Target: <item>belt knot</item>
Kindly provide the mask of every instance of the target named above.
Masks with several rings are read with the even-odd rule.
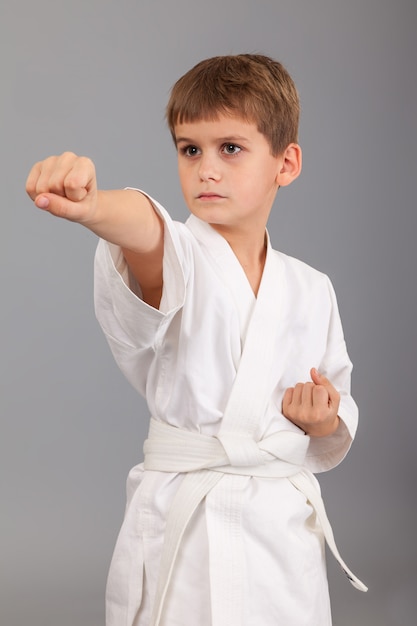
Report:
[[[237,467],[250,467],[262,465],[265,461],[261,451],[256,441],[249,435],[245,433],[228,432],[218,433],[217,437],[224,449],[231,465]]]

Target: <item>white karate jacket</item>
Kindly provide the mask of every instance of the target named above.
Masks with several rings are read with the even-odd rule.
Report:
[[[251,348],[247,349],[246,379],[235,396],[242,411],[242,433],[238,414],[229,430],[234,435],[249,435],[251,441],[260,442],[279,432],[297,434],[306,473],[326,471],[339,463],[346,455],[356,431],[358,414],[350,392],[351,363],[347,353],[334,292],[328,277],[299,261],[273,250],[269,242],[264,273],[257,299],[252,292],[243,270],[229,245],[213,228],[192,215],[185,224],[173,222],[163,208],[152,200],[165,222],[164,287],[159,311],[142,302],[139,286],[133,280],[119,248],[100,240],[95,261],[95,311],[118,365],[138,392],[146,397],[152,422],[214,439],[219,435],[252,323]],[[174,559],[164,554],[171,548],[163,548],[166,525],[171,512],[170,525],[174,527],[172,503],[186,475],[182,472],[138,465],[129,473],[126,514],[114,552],[108,580],[106,626],[255,626],[326,626],[331,624],[322,527],[309,498],[286,477],[265,477],[249,471],[224,474],[190,510],[189,521],[176,531],[178,539]],[[327,376],[341,393],[340,426],[334,436],[311,440],[280,413],[285,388],[308,380],[311,366]],[[177,514],[188,505],[182,500],[175,505]],[[175,463],[175,442],[167,450]],[[252,403],[263,410],[251,417]],[[161,602],[161,576],[166,583]]]

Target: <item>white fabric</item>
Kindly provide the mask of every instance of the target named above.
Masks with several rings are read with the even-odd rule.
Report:
[[[156,420],[184,430],[212,437],[218,434],[247,339],[248,325],[257,302],[242,269],[227,242],[209,226],[192,216],[185,225],[172,222],[162,207],[153,202],[165,221],[164,290],[159,311],[140,301],[140,290],[131,278],[119,249],[100,241],[96,257],[96,312],[117,362],[134,387],[147,398],[150,411]],[[272,624],[291,626],[331,625],[322,533],[308,499],[286,479],[228,475],[210,488],[207,496],[197,507],[184,532],[167,595],[161,624],[188,626]],[[271,365],[266,372],[262,392],[269,400],[258,417],[252,437],[257,442],[283,430],[299,435],[301,431],[281,414],[282,395],[287,387],[309,379],[309,369],[314,366],[331,379],[341,393],[340,427],[332,437],[309,440],[304,467],[315,472],[328,470],[342,460],[349,448],[357,426],[357,409],[350,395],[351,364],[347,355],[334,293],[327,277],[298,261],[272,250],[269,241],[264,276],[273,263],[276,288],[263,291],[264,278],[257,298],[266,310],[269,299],[279,298],[276,333],[269,343]],[[107,599],[107,626],[149,625],[156,590],[167,516],[184,477],[183,473],[146,470],[140,465],[133,469],[128,479],[128,500],[125,518],[117,543],[109,575]],[[248,388],[241,403],[251,402],[259,389]]]
[[[255,442],[249,437],[236,437],[228,441],[227,453],[221,442],[223,437],[210,437],[178,429],[151,419],[149,436],[144,445],[145,460],[144,467],[161,471],[189,473],[178,489],[168,517],[157,590],[150,626],[159,626],[164,601],[182,538],[187,525],[196,508],[225,474],[236,474],[244,476],[278,478],[285,477],[307,497],[317,515],[326,540],[333,554],[354,587],[362,591],[367,591],[367,587],[351,572],[342,559],[336,545],[332,529],[328,519],[320,493],[317,489],[312,475],[303,468],[308,441],[306,437],[284,431],[278,432],[268,437],[265,441]],[[227,614],[220,602],[216,602],[223,620]],[[238,466],[233,466],[228,464],[233,457],[238,458]],[[229,625],[235,623],[229,616],[224,623]],[[209,471],[202,472],[202,467]],[[247,455],[241,452],[247,450]]]

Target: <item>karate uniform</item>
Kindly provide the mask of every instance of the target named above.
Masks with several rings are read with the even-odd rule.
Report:
[[[159,311],[145,304],[119,248],[100,240],[95,261],[95,311],[118,365],[136,390],[146,398],[152,419],[149,441],[145,446],[145,462],[132,469],[128,477],[126,513],[113,556],[108,579],[106,626],[318,626],[331,625],[322,526],[306,490],[295,481],[298,475],[320,492],[312,472],[327,471],[345,457],[357,429],[357,408],[350,394],[351,363],[348,357],[333,289],[328,277],[299,261],[272,249],[268,238],[266,263],[257,299],[243,270],[227,241],[207,224],[192,215],[185,224],[174,222],[160,204],[151,200],[164,221],[163,292]],[[310,367],[317,367],[340,392],[340,425],[335,434],[325,438],[310,438],[282,415],[282,398],[286,388],[310,379]],[[240,383],[237,376],[246,355],[246,361]],[[195,497],[195,492],[205,480],[206,487]]]

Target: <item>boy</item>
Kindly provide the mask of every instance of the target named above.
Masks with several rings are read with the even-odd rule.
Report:
[[[146,397],[152,417],[145,451],[145,462],[132,470],[128,480],[128,504],[110,568],[107,591],[107,625],[232,626],[327,626],[331,621],[324,553],[324,536],[355,587],[367,590],[346,567],[337,552],[313,472],[325,471],[340,462],[348,451],[357,427],[357,409],[350,395],[351,364],[347,354],[333,289],[326,275],[272,249],[265,227],[277,190],[297,179],[301,169],[301,150],[297,142],[299,106],[295,84],[281,64],[259,54],[218,57],[201,62],[174,85],[166,116],[177,149],[180,184],[191,215],[186,224],[175,223],[157,202],[137,190],[97,192],[94,167],[90,160],[67,153],[34,165],[27,182],[27,191],[38,207],[86,226],[101,238],[96,255],[95,303],[97,316],[119,366],[136,389]]]

